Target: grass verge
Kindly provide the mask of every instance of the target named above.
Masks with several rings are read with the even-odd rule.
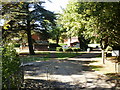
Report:
[[[43,61],[50,60],[54,58],[55,59],[65,59],[73,57],[80,55],[81,55],[81,53],[69,52],[52,52],[54,53],[46,52],[40,52],[35,55],[22,55],[20,56],[21,62],[25,62],[24,63],[28,62],[39,61]]]

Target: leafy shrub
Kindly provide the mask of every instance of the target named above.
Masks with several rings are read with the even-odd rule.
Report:
[[[64,49],[62,50],[66,52],[69,51],[69,52],[74,51],[70,48],[66,49]]]
[[[56,47],[56,51],[63,51],[62,47]]]
[[[116,50],[120,50],[120,45],[116,45],[111,47],[113,48],[111,49]]]
[[[20,45],[21,44],[18,43],[14,44],[14,47],[20,47]]]
[[[15,72],[18,72],[20,69],[19,65],[20,67],[20,60],[17,54],[16,53],[16,52],[13,48],[13,46],[8,45],[4,47],[2,53],[3,54],[2,57],[2,67],[3,65],[2,72],[2,78],[3,82],[2,85],[3,83],[2,87],[5,89],[8,89],[8,83],[10,83],[10,88],[18,88],[18,86],[16,86],[16,83],[19,83],[20,85],[20,81],[21,80],[17,79],[21,77],[16,75],[15,76]]]
[[[57,47],[61,47],[61,46],[54,43],[50,43],[49,46],[49,50],[56,50]]]
[[[61,46],[66,45],[68,44],[60,43],[58,44]]]
[[[75,48],[73,46],[72,50],[75,52],[80,51],[82,50],[79,48]]]
[[[71,49],[75,52],[80,51],[80,48],[76,48],[74,47]]]
[[[61,47],[61,46],[54,43],[50,43],[49,46],[50,48],[54,48],[53,47],[55,48],[57,47]]]

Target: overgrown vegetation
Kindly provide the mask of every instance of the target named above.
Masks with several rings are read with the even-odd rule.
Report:
[[[22,75],[19,73],[21,73],[20,70],[21,72],[20,67],[20,60],[17,54],[16,55],[16,51],[14,50],[12,45],[7,45],[5,46],[4,47],[2,53],[2,68],[3,66],[2,71],[2,85],[3,89],[18,88],[20,88],[22,80]]]

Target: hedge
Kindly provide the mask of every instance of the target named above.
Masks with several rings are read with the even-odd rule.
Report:
[[[62,47],[56,47],[56,51],[63,51]]]
[[[81,51],[81,49],[80,48],[76,48],[72,47],[72,48],[63,49],[62,47],[56,47],[56,51],[60,51],[69,52],[74,52]]]

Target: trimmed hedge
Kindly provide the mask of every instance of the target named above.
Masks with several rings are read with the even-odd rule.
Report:
[[[68,52],[74,51],[70,48],[67,49],[63,49],[63,51]]]
[[[56,47],[56,51],[63,51],[62,47]]]
[[[72,47],[73,48],[64,49],[61,47],[56,47],[56,51],[60,51],[69,52],[77,52],[82,50],[80,48],[76,48]]]
[[[61,47],[61,46],[54,43],[50,43],[49,46],[49,50],[52,51],[56,50],[57,47]]]
[[[14,44],[14,47],[20,47],[20,45],[21,44],[18,43]]]
[[[82,50],[79,48],[75,48],[73,46],[72,50],[75,52],[80,51]]]

